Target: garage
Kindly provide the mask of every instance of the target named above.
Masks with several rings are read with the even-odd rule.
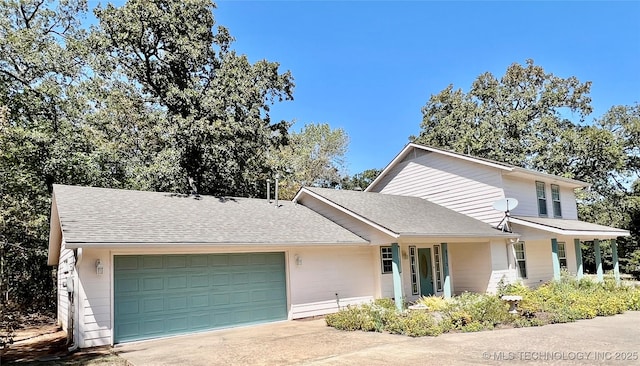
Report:
[[[285,256],[283,252],[264,253],[194,254],[182,255],[114,255],[114,343],[118,343],[234,326],[274,321],[287,319]]]

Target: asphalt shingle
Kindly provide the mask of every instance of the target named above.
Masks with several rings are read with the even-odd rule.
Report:
[[[376,223],[397,234],[404,235],[413,235],[437,237],[488,237],[511,236],[511,234],[502,232],[485,223],[441,206],[421,198],[377,193],[319,188],[304,188],[360,216]]]
[[[198,199],[191,196],[167,193],[72,186],[54,185],[54,196],[65,242],[71,245],[75,243],[92,244],[161,244],[165,243],[222,244],[365,244],[367,241],[307,208],[289,201],[279,201],[279,208],[263,199],[202,196]]]

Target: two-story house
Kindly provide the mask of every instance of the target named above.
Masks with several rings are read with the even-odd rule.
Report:
[[[585,182],[530,170],[498,162],[411,143],[407,145],[370,185],[365,191],[419,197],[455,211],[518,235],[517,240],[510,240],[505,248],[483,245],[470,245],[455,263],[451,263],[454,281],[458,283],[456,291],[495,291],[497,282],[504,278],[510,282],[519,280],[528,285],[535,285],[559,277],[561,269],[565,269],[579,277],[583,276],[583,262],[580,242],[587,242],[595,247],[597,271],[598,278],[602,279],[603,273],[599,240],[611,240],[615,276],[619,278],[618,262],[615,238],[630,235],[625,230],[579,221],[578,217],[575,191],[589,187]],[[517,200],[518,204],[507,213],[494,208],[494,203],[501,201],[502,205],[510,198],[512,203]]]
[[[597,241],[630,234],[626,231],[578,221],[574,190],[585,187],[586,183],[409,143],[364,192],[302,187],[292,202],[261,199],[179,195],[181,194],[55,185],[53,190],[48,264],[58,266],[58,320],[78,347],[98,346],[266,322],[300,318],[334,312],[347,305],[368,302],[375,298],[393,297],[398,307],[421,296],[436,295],[448,296],[466,291],[493,292],[501,280],[535,284],[558,277],[562,266],[578,275],[582,274],[580,241]],[[504,212],[494,210],[493,203],[504,198],[516,198],[520,204],[509,212],[510,231],[503,227]]]

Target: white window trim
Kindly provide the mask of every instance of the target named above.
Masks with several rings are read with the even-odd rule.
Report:
[[[560,189],[559,185],[553,184],[550,185],[551,189],[551,197],[553,214],[555,218],[562,218],[562,211],[560,193]],[[557,190],[557,201],[554,197],[554,188],[558,189]],[[558,210],[559,212],[556,211],[556,207],[555,203],[557,202],[558,204]]]
[[[443,271],[442,264],[442,253],[440,249],[440,245],[434,245],[433,248],[434,272],[435,292],[443,292],[442,279],[442,275]]]
[[[517,277],[520,278],[527,279],[528,277],[527,259],[526,256],[526,246],[524,241],[520,241],[516,243],[514,243],[514,256],[516,267],[517,273]],[[522,243],[522,247],[523,259],[518,259],[516,245],[517,245]],[[524,277],[521,275],[520,262],[524,262],[524,267],[525,275]]]
[[[546,191],[546,183],[545,183],[541,181],[535,181],[536,200],[538,212],[538,216],[543,217],[549,217],[548,210],[547,204],[548,206]],[[544,199],[544,203],[545,213],[542,213],[541,210],[540,201]],[[543,197],[538,196],[538,186],[541,185],[542,189]]]
[[[393,272],[392,267],[393,269],[393,256],[392,247],[390,246],[381,246],[380,249],[381,269],[381,273],[384,274],[389,274]],[[391,268],[389,271],[385,271],[385,261],[391,261]],[[389,258],[385,258],[385,249],[388,249],[390,257]]]
[[[560,264],[560,268],[562,268],[566,269],[568,264],[567,257],[566,247],[566,243],[564,242],[557,242],[558,248],[558,260]],[[564,254],[564,256],[561,256],[560,253],[561,253],[560,246],[562,246]],[[563,267],[561,260],[564,260],[565,264]]]
[[[419,285],[418,281],[417,260],[417,251],[416,246],[409,246],[410,270],[411,281],[412,295],[419,295],[420,293]]]

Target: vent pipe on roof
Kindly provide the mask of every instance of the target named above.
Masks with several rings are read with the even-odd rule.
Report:
[[[275,206],[276,208],[279,207],[278,200],[278,186],[279,174],[276,174],[275,177]]]
[[[266,182],[267,194],[267,198],[268,204],[272,203],[270,201],[270,183],[271,183],[270,179],[267,179]]]

